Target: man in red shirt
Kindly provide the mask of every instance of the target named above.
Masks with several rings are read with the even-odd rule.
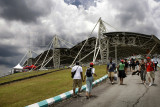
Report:
[[[149,86],[153,86],[151,85],[153,84],[155,79],[154,68],[155,65],[152,61],[151,63],[151,58],[149,57],[147,57],[146,69],[148,78],[149,83],[150,81]],[[151,81],[151,79],[152,79],[152,80]]]

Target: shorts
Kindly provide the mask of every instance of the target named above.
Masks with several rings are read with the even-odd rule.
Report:
[[[123,70],[119,70],[118,77],[123,78],[127,77],[126,76],[125,71]]]
[[[146,81],[146,71],[145,70],[141,70],[140,74],[141,78],[142,81]]]
[[[86,80],[86,91],[89,93],[91,93],[92,87],[93,77],[87,77]]]
[[[114,72],[108,72],[108,77],[114,77]]]
[[[78,85],[79,88],[82,87],[82,80],[80,79],[73,79],[73,88],[76,88]]]
[[[147,72],[148,79],[149,78],[155,78],[155,74],[154,71],[149,71],[151,72]]]

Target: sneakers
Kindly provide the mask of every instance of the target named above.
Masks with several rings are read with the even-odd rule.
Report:
[[[81,97],[81,93],[78,93],[77,96],[80,97]]]
[[[114,83],[115,82],[111,82],[112,86]]]
[[[150,82],[149,87],[152,86],[152,82],[151,84]]]
[[[86,95],[86,99],[89,99],[88,95],[87,97]]]
[[[71,96],[74,98],[77,98],[77,96],[75,95]]]

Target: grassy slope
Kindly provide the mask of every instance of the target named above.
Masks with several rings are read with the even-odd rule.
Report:
[[[11,107],[9,106],[15,107],[19,107],[29,105],[33,103],[40,102],[38,101],[44,100],[48,98],[53,97],[62,93],[68,91],[72,89],[72,80],[70,74],[70,69],[66,69],[68,70],[63,70],[58,72],[54,72],[46,75],[30,79],[21,81],[6,85],[2,86],[0,86],[0,107]],[[95,80],[101,77],[106,74],[105,70],[105,66],[104,65],[102,66],[97,66],[95,67],[96,71],[96,74],[99,76],[95,78]],[[87,68],[83,68],[83,71],[87,70],[85,69]],[[85,84],[84,82],[83,84]]]
[[[0,79],[0,83],[9,82],[14,80],[21,79],[28,77],[37,75],[47,73],[45,72],[49,72],[57,70],[58,69],[53,69],[55,70],[49,70],[45,71],[47,70],[41,71],[37,71],[27,72],[17,73],[10,75],[9,75],[5,77],[1,77]]]

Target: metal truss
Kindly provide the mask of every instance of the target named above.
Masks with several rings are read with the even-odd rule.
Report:
[[[106,27],[104,25],[102,20],[101,19],[100,17],[99,21],[99,25],[98,36],[100,51],[101,59],[103,64],[106,64],[108,60],[109,56],[109,38],[103,35],[103,33],[106,33]]]
[[[32,51],[30,49],[28,52],[28,56],[27,54],[28,58],[27,65],[32,65],[32,58],[31,60],[32,56]]]
[[[53,39],[53,62],[54,68],[59,68],[60,66],[60,52],[59,48],[60,48],[59,40],[56,34]]]

